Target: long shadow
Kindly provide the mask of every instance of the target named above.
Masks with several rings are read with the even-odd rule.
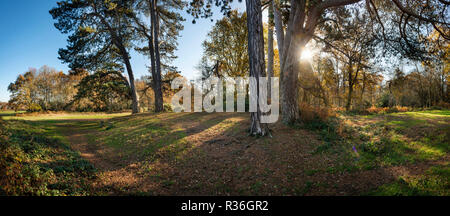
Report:
[[[135,173],[140,178],[135,185],[129,185],[127,191],[123,190],[120,185],[108,184],[108,182],[96,189],[100,192],[111,192],[116,195],[268,195],[359,195],[383,184],[393,182],[397,178],[396,174],[387,169],[382,169],[352,172],[340,171],[336,172],[326,171],[311,172],[321,166],[312,164],[308,160],[329,161],[334,167],[341,163],[338,159],[329,158],[329,154],[312,155],[301,146],[311,140],[307,137],[294,138],[301,130],[283,128],[274,138],[260,138],[248,137],[246,132],[248,120],[234,122],[227,126],[225,130],[205,131],[220,125],[230,118],[244,116],[240,114],[224,114],[187,113],[179,115],[169,114],[141,114],[132,116],[120,117],[107,120],[51,120],[35,121],[35,124],[44,124],[62,128],[62,132],[79,132],[84,136],[93,136],[97,138],[103,135],[110,135],[124,138],[122,145],[124,149],[131,148],[129,143],[125,143],[129,138],[133,138],[147,132],[149,128],[154,129],[167,128],[163,135],[150,139],[148,143],[144,143],[146,147],[152,146],[151,150],[143,156],[133,157],[124,159],[119,156],[122,149],[113,149],[114,154],[104,156],[105,152],[98,151],[90,152],[98,156],[118,163],[110,170],[98,170],[98,172],[114,172],[123,169]],[[79,168],[73,168],[73,161],[56,161],[42,166],[49,167],[58,171],[72,172]],[[106,129],[109,124],[116,125],[128,122],[138,122],[131,131],[122,131],[116,128]],[[199,136],[196,144],[184,142],[185,138]],[[90,140],[89,144],[103,149],[106,144]],[[160,118],[164,121],[145,122],[153,118]],[[181,126],[177,131],[170,127],[177,124]],[[138,162],[138,168],[129,168]],[[136,154],[142,153],[142,149],[137,149]],[[101,122],[107,122],[103,126]]]
[[[247,121],[241,121],[216,136],[203,136],[201,143],[180,157],[166,161],[167,166],[158,168],[158,163],[154,163],[151,169],[146,171],[148,176],[140,180],[139,184],[157,184],[146,191],[145,195],[344,195],[357,195],[375,188],[383,184],[394,181],[396,177],[392,172],[383,169],[370,171],[333,173],[324,171],[311,175],[307,172],[317,168],[315,165],[307,166],[303,164],[309,164],[308,160],[328,160],[336,166],[342,162],[337,159],[329,159],[327,153],[315,156],[307,153],[306,149],[302,148],[294,137],[300,130],[290,129],[272,138],[256,138],[247,136],[246,127]],[[308,142],[309,137],[300,137],[301,142]],[[230,140],[230,136],[237,138]],[[339,181],[343,182],[336,185]]]
[[[185,114],[174,114],[175,117],[170,116],[162,121],[157,121],[148,123],[142,120],[134,125],[131,131],[122,131],[122,133],[118,133],[112,134],[110,139],[118,141],[115,145],[120,147],[126,151],[131,149],[130,154],[134,154],[126,164],[125,161],[121,160],[123,166],[127,166],[137,160],[149,160],[151,161],[160,158],[157,154],[161,149],[169,147],[172,145],[179,145],[175,151],[181,151],[186,147],[187,147],[183,141],[184,138],[200,133],[220,123],[228,117],[224,116],[217,116],[212,114],[196,113],[189,113]],[[121,119],[113,119],[111,123],[116,124],[122,121],[127,121],[123,118]],[[125,142],[135,140],[138,146],[131,146]],[[150,114],[137,116],[137,118],[142,117],[146,118],[155,116]],[[188,121],[195,122],[193,125],[183,125]],[[181,124],[180,128],[173,128],[173,126],[177,124]],[[196,119],[199,121],[196,122],[192,119]],[[131,148],[136,147],[136,149]]]

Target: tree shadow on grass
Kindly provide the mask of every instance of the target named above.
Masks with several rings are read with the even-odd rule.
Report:
[[[183,114],[142,114],[126,117],[121,117],[101,122],[58,121],[46,122],[50,124],[60,124],[73,145],[80,144],[80,137],[89,137],[83,141],[90,147],[86,151],[109,165],[104,167],[98,166],[98,180],[91,182],[97,193],[119,195],[358,195],[374,189],[384,184],[394,182],[401,175],[411,173],[420,173],[420,165],[379,168],[367,170],[352,170],[353,158],[328,151],[317,154],[311,153],[322,143],[316,135],[309,131],[290,128],[279,124],[270,126],[275,132],[273,138],[256,138],[247,136],[248,115],[220,113],[211,114],[201,113],[185,113]],[[78,134],[70,140],[70,135]],[[63,167],[71,167],[63,162]],[[50,164],[57,167],[62,164]]]

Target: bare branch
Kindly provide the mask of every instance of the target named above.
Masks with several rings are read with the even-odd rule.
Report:
[[[443,22],[436,20],[430,19],[419,15],[409,10],[402,5],[399,1],[400,0],[392,0],[394,3],[402,12],[407,14],[411,16],[420,20],[432,23],[437,23],[447,25],[449,25],[449,23]]]

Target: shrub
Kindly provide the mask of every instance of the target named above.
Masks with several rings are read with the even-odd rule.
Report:
[[[171,104],[167,103],[165,103],[163,104],[164,112],[173,112],[173,108]]]
[[[403,112],[407,112],[412,110],[411,108],[407,107],[398,106],[392,107],[377,107],[373,106],[363,111],[356,111],[360,114],[379,114],[390,113]]]
[[[39,104],[33,103],[28,107],[27,112],[41,112],[42,110],[42,108]]]
[[[434,105],[432,108],[441,110],[444,109],[450,109],[450,103],[447,103],[443,101],[439,102],[435,107]]]
[[[318,153],[326,151],[331,148],[334,143],[342,137],[344,124],[342,122],[337,116],[337,115],[332,109],[320,107],[313,107],[306,104],[300,104],[300,117],[301,121],[300,124],[294,126],[299,126],[300,128],[304,128],[317,131],[323,141],[325,141],[323,145],[318,146],[312,153]]]
[[[313,107],[307,104],[302,103],[299,107],[300,111],[300,117],[303,123],[308,123],[316,121],[326,122],[332,117],[336,117],[336,114],[332,109],[323,107]]]
[[[386,150],[386,142],[385,139],[383,143],[383,141],[370,141],[363,143],[361,147],[364,152],[372,153],[373,154],[378,155],[383,154]]]
[[[88,178],[93,178],[94,168],[86,161],[81,158],[78,153],[72,151],[57,138],[48,136],[42,133],[41,129],[20,121],[5,122],[0,120],[0,195],[82,195],[86,194],[84,187],[88,187],[83,182]],[[50,161],[50,163],[44,163],[41,161]]]
[[[411,111],[411,108],[407,107],[400,106],[396,106],[394,107],[388,111],[392,112],[406,112]]]

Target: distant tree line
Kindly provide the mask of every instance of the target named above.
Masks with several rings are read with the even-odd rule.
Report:
[[[68,75],[60,71],[56,70],[47,66],[43,66],[38,70],[32,68],[17,77],[16,81],[10,84],[8,88],[11,94],[9,103],[2,104],[0,108],[18,110],[23,110],[31,112],[48,111],[69,111],[92,112],[110,112],[127,110],[132,108],[132,100],[130,90],[126,79],[123,78],[122,72],[110,67],[96,71],[91,73],[85,70],[69,71]],[[152,82],[151,77],[147,76],[140,79],[136,80],[137,91],[140,97],[140,108],[150,111],[154,111],[154,94],[149,84]],[[170,81],[179,76],[179,73],[173,72],[169,72],[164,75],[162,79],[162,88],[165,98],[170,98],[173,92],[170,88]],[[170,102],[166,99],[166,103]]]
[[[33,112],[44,110],[63,110],[67,102],[71,100],[76,93],[75,85],[78,81],[80,77],[70,76],[65,74],[61,71],[57,71],[54,69],[47,66],[44,66],[38,70],[31,69],[23,74],[19,75],[15,82],[11,83],[8,87],[8,89],[11,93],[9,104],[15,110],[25,110]]]

